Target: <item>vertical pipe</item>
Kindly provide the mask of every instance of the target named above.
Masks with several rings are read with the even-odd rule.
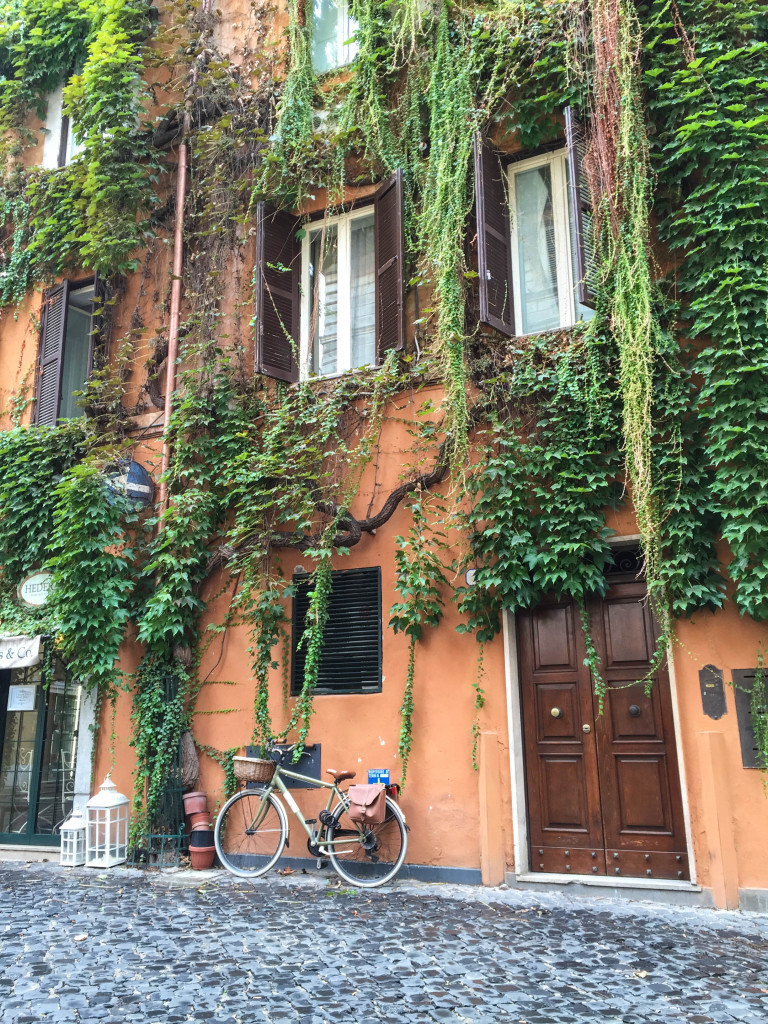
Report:
[[[167,498],[167,488],[165,477],[170,461],[170,443],[168,433],[172,407],[172,400],[176,379],[176,364],[178,357],[178,341],[183,263],[183,235],[187,169],[187,142],[181,142],[179,149],[177,172],[176,215],[175,220],[169,330],[166,375],[164,415],[164,428],[159,496],[160,510],[164,509]]]
[[[176,366],[179,348],[178,342],[183,264],[183,242],[184,210],[186,194],[188,154],[188,139],[192,118],[192,91],[197,79],[198,67],[194,65],[190,74],[190,84],[186,95],[182,139],[179,149],[177,172],[176,217],[175,221],[172,277],[164,414],[164,427],[159,495],[159,505],[162,513],[167,503],[167,486],[165,478],[170,462],[169,426],[172,409],[172,400],[176,382]],[[202,0],[202,14],[208,14],[212,5],[212,0]]]

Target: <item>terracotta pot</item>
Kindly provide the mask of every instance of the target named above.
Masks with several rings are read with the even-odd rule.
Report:
[[[211,828],[206,830],[194,831],[190,834],[190,849],[195,848],[210,848],[214,843],[214,833]]]
[[[207,812],[207,794],[204,792],[197,791],[183,795],[184,806],[186,815],[191,815],[198,812]]]
[[[210,816],[206,809],[202,811],[198,811],[187,815],[189,820],[190,830],[196,826],[203,825],[208,827],[210,823]]]
[[[213,825],[206,816],[205,820],[195,822],[190,825],[189,832],[191,833],[195,832],[213,830]]]
[[[215,856],[215,846],[201,847],[195,847],[191,846],[189,850],[189,854],[193,870],[206,870],[212,867]]]

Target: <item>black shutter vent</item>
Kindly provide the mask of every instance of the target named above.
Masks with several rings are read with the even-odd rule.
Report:
[[[381,691],[382,642],[381,637],[381,579],[379,566],[334,572],[317,685],[316,694],[372,693]],[[306,648],[299,645],[309,605],[311,577],[294,577],[293,621],[291,694],[295,696],[300,692],[303,684]]]
[[[732,669],[732,675],[743,768],[761,768],[751,709],[752,697],[752,690],[757,669]]]

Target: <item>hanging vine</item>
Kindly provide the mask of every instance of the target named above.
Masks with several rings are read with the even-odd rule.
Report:
[[[3,628],[51,632],[74,670],[110,696],[121,682],[116,655],[128,622],[134,623],[148,654],[134,685],[138,794],[150,811],[179,726],[194,719],[203,614],[237,580],[227,627],[242,622],[250,633],[255,743],[275,735],[270,695],[292,587],[275,561],[281,547],[302,550],[312,562],[310,610],[303,631],[306,676],[285,722],[305,742],[310,725],[334,560],[381,526],[407,501],[413,524],[396,542],[397,599],[389,625],[409,637],[399,745],[405,780],[417,706],[417,640],[442,617],[444,523],[460,522],[466,546],[453,569],[475,569],[475,583],[458,588],[457,603],[481,646],[498,634],[501,611],[534,607],[547,593],[572,597],[581,608],[604,591],[611,554],[605,512],[631,492],[664,649],[677,616],[723,605],[726,576],[742,613],[768,618],[765,494],[768,245],[763,216],[768,146],[768,5],[711,5],[702,0],[508,0],[476,7],[355,0],[357,58],[343,75],[318,78],[312,66],[311,22],[301,0],[290,0],[286,62],[268,44],[268,26],[258,25],[258,45],[237,60],[216,50],[213,13],[173,3],[154,49],[144,0],[18,0],[0,28],[0,130],[4,168],[0,185],[0,303],[18,303],[34,286],[83,266],[113,276],[130,272],[147,243],[165,232],[174,213],[164,173],[175,169],[171,149],[183,135],[192,155],[187,221],[182,373],[170,429],[169,505],[155,523],[112,497],[104,477],[124,426],[99,450],[103,421],[11,430],[0,436],[1,467],[23,465],[23,488],[0,483],[0,549]],[[247,254],[254,198],[293,210],[325,188],[331,210],[350,184],[373,184],[399,167],[405,175],[407,264],[419,303],[418,345],[406,358],[331,381],[271,386],[247,372]],[[590,324],[507,342],[477,330],[471,315],[475,273],[468,243],[473,194],[470,154],[478,130],[505,147],[526,150],[557,137],[567,102],[592,114],[592,142],[586,162],[596,220],[597,311]],[[363,516],[352,511],[362,474],[375,455],[395,398],[438,379],[444,384],[444,403],[401,482]],[[24,165],[47,93],[64,82],[66,107],[86,148],[68,167],[48,171]],[[169,69],[184,98],[150,125],[141,80],[147,58]],[[20,613],[12,592],[24,572],[49,563],[55,575],[56,599],[44,613]],[[157,755],[157,683],[164,672],[186,681]],[[653,258],[651,207],[676,274],[665,282]],[[478,674],[474,699],[473,761],[483,692]],[[734,558],[721,567],[713,543],[720,532]],[[442,511],[431,490],[445,481],[451,497]],[[601,696],[600,667],[590,653],[592,673]]]

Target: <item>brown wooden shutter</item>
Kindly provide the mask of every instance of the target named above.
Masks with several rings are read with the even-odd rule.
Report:
[[[374,199],[375,225],[375,257],[376,291],[375,328],[377,357],[380,361],[388,349],[403,350],[405,343],[405,263],[403,181],[402,169],[398,169],[394,175],[377,190]]]
[[[596,304],[593,288],[595,270],[595,243],[593,229],[593,212],[590,189],[583,170],[583,164],[589,141],[587,125],[570,106],[565,109],[565,121],[571,207],[574,234],[578,299],[580,303],[592,309]]]
[[[36,394],[35,421],[38,425],[56,425],[59,411],[64,342],[66,329],[69,282],[66,281],[44,293]]]
[[[286,212],[275,212],[263,201],[257,206],[257,246],[255,280],[256,354],[256,372],[287,382],[295,382],[299,376],[299,289],[301,245],[296,236],[301,222]]]
[[[497,152],[477,134],[474,141],[475,204],[478,256],[480,322],[510,337],[515,336],[512,282],[512,261],[510,224],[508,199],[504,184],[504,171]]]

